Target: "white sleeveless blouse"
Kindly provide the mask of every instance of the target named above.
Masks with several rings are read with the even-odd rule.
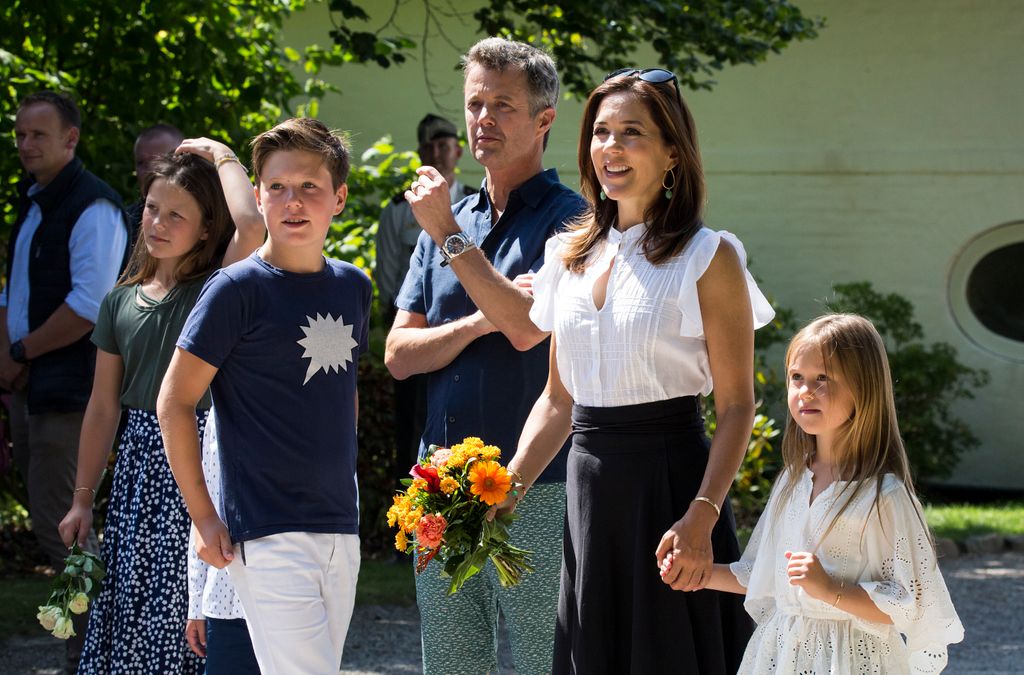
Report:
[[[556,360],[561,380],[577,405],[607,407],[630,405],[711,392],[713,386],[696,283],[708,267],[723,238],[735,249],[745,269],[747,256],[740,241],[731,233],[700,228],[681,252],[663,264],[653,265],[646,259],[639,241],[647,226],[641,224],[629,228],[624,234],[612,228],[605,241],[594,250],[582,275],[566,270],[561,251],[571,234],[559,234],[547,241],[544,265],[533,282],[534,302],[529,316],[541,330],[554,332],[557,346]],[[755,329],[772,320],[775,313],[749,273],[745,272]],[[598,311],[592,298],[595,281],[613,263],[603,307]]]

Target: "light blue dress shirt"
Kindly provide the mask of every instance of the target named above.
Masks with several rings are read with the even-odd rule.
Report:
[[[121,210],[107,199],[99,199],[84,210],[72,231],[69,244],[72,287],[64,302],[79,316],[95,324],[102,299],[113,286],[118,276],[127,238],[127,231]],[[38,205],[33,202],[19,232],[11,268],[11,279],[19,280],[12,286],[9,282],[0,296],[0,307],[7,307],[7,330],[11,343],[23,339],[29,332],[29,255],[32,240],[41,222],[42,214]],[[34,195],[42,188],[36,184],[29,188],[28,195]]]

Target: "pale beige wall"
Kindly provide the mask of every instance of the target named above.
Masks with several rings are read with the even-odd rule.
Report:
[[[698,123],[709,182],[709,224],[736,232],[744,240],[765,289],[806,321],[819,313],[832,283],[870,279],[879,291],[900,293],[912,301],[929,340],[950,342],[967,364],[989,370],[993,382],[957,410],[982,440],[982,448],[963,460],[953,482],[1024,489],[1024,366],[982,350],[960,332],[951,316],[946,289],[951,264],[958,250],[973,236],[1002,223],[1024,218],[1024,67],[1020,42],[1024,29],[1024,4],[1015,0],[989,0],[983,3],[949,0],[857,0],[853,2],[799,1],[806,13],[827,16],[828,25],[817,40],[793,46],[756,67],[742,66],[721,73],[714,91],[687,94]],[[334,77],[345,93],[324,102],[321,116],[332,124],[357,131],[356,147],[362,149],[384,132],[393,132],[400,147],[413,147],[415,121],[436,107],[428,97],[420,61],[387,72],[374,67],[345,67]],[[563,101],[546,160],[575,186],[575,147],[580,105]],[[447,108],[458,117],[461,101],[455,51],[437,39],[427,69]],[[323,8],[314,8],[288,25],[286,35],[293,44],[327,40]],[[422,25],[422,4],[406,3],[399,23],[413,30]],[[474,39],[467,26],[456,26],[449,35],[467,45]],[[461,162],[469,178],[480,177],[470,157]]]

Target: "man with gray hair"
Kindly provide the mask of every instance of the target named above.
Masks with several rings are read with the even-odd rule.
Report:
[[[515,451],[523,425],[547,380],[549,340],[530,320],[532,275],[542,266],[546,241],[585,208],[581,197],[559,182],[556,171],[542,169],[543,150],[556,114],[558,75],[551,57],[532,46],[500,38],[478,41],[463,58],[465,113],[469,149],[487,174],[479,192],[451,206],[448,183],[434,167],[424,167],[405,196],[422,231],[396,302],[397,315],[387,342],[385,363],[398,380],[420,373],[428,373],[427,420],[420,446],[420,457],[431,443],[448,447],[473,435],[501,448],[507,460]],[[503,590],[490,564],[452,597],[435,561],[416,578],[425,674],[478,674],[496,669],[498,611],[506,620],[516,672],[525,675],[550,673],[558,595],[565,499],[565,447],[524,499],[511,531],[513,543],[532,552],[536,570],[515,587]]]

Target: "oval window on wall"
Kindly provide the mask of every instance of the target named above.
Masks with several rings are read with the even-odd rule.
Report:
[[[1009,360],[1024,362],[1024,220],[998,226],[980,234],[966,244],[954,259],[950,275],[948,292],[950,308],[958,325],[967,337],[984,349]]]

